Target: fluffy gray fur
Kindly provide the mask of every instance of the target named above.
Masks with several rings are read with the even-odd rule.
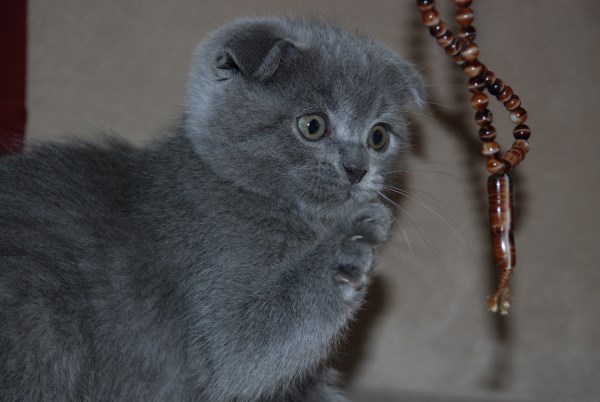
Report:
[[[391,215],[377,197],[386,176],[381,174],[399,161],[407,143],[404,109],[422,100],[422,84],[416,73],[392,51],[370,39],[348,33],[324,23],[264,18],[236,21],[213,34],[198,49],[193,63],[185,114],[179,127],[168,139],[141,150],[115,141],[104,145],[46,145],[0,159],[0,399],[7,401],[256,401],[344,401],[331,383],[334,375],[323,363],[363,298],[377,247],[389,236]],[[297,117],[318,112],[328,123],[328,134],[315,142],[304,139],[297,126]],[[392,133],[387,148],[381,152],[367,147],[368,133],[376,123],[384,123]],[[345,169],[357,165],[368,171],[360,181],[352,184]]]

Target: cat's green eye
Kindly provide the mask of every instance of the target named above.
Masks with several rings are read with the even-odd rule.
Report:
[[[382,125],[375,125],[371,130],[369,134],[368,141],[368,145],[372,148],[378,151],[383,150],[386,146],[389,140],[389,134],[387,129]]]
[[[303,136],[308,139],[313,141],[319,139],[325,135],[327,131],[326,121],[322,116],[318,115],[305,115],[298,118],[297,123],[299,129]]]

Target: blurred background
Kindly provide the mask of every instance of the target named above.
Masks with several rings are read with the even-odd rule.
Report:
[[[600,113],[598,107],[600,56],[596,48],[600,35],[600,6],[597,1],[526,0],[475,0],[473,5],[482,61],[516,91],[529,114],[531,152],[516,171],[516,233],[518,264],[513,280],[513,306],[507,318],[488,314],[483,304],[494,289],[497,272],[493,265],[487,217],[486,171],[464,77],[422,25],[414,0],[342,1],[271,1],[30,0],[28,13],[27,120],[26,143],[74,137],[92,138],[103,129],[142,145],[159,136],[182,110],[191,51],[208,32],[239,16],[276,15],[324,18],[376,37],[414,63],[426,79],[431,110],[413,112],[414,150],[404,183],[411,196],[400,199],[399,224],[379,263],[369,298],[335,363],[345,372],[348,392],[355,401],[600,401],[600,264],[598,260],[600,215],[599,133]],[[492,102],[499,142],[506,148],[511,143],[512,126],[504,109]],[[451,0],[437,1],[445,19],[451,21],[455,10]]]

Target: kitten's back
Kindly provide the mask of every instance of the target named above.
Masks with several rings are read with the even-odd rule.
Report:
[[[106,146],[76,145],[66,146],[46,145],[19,155],[12,155],[0,159],[0,320],[2,327],[0,334],[0,390],[14,389],[28,394],[11,395],[2,391],[7,400],[52,400],[80,386],[80,373],[89,363],[90,356],[85,347],[88,328],[82,324],[93,300],[88,293],[91,287],[102,280],[101,268],[105,267],[103,251],[125,237],[121,228],[133,182],[129,174],[136,154],[132,149],[121,144],[114,143]],[[44,395],[35,394],[36,390],[44,390]]]

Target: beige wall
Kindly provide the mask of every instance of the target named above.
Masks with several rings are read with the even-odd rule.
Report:
[[[596,166],[600,149],[598,101],[600,61],[598,50],[600,6],[594,1],[528,0],[478,0],[474,6],[482,61],[517,91],[528,111],[533,132],[530,155],[517,172],[517,248],[519,264],[514,279],[514,307],[508,318],[500,319],[484,311],[483,302],[492,289],[493,275],[486,218],[485,171],[466,90],[458,84],[464,79],[418,21],[413,1],[288,1],[30,0],[29,96],[28,140],[33,141],[70,135],[91,137],[99,129],[110,129],[141,143],[156,135],[181,111],[190,54],[199,40],[209,31],[236,17],[271,13],[330,18],[346,27],[369,32],[418,64],[429,82],[430,100],[445,106],[433,105],[431,117],[415,115],[416,149],[407,186],[429,193],[412,192],[430,206],[426,208],[406,198],[401,205],[408,211],[399,215],[412,252],[400,228],[384,253],[369,303],[354,330],[343,363],[359,400],[373,400],[368,390],[405,396],[402,400],[417,401],[423,395],[440,395],[440,400],[479,400],[600,401],[600,272],[598,230],[600,226],[600,175]],[[511,126],[506,113],[494,104],[495,120],[503,147],[509,144]]]

